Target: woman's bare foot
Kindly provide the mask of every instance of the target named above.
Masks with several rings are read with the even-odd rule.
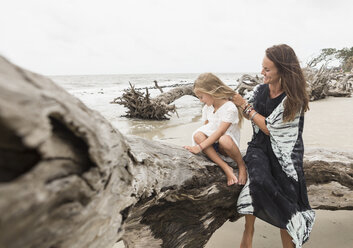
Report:
[[[252,243],[254,232],[254,228],[248,228],[246,227],[243,233],[242,239],[241,241],[240,248],[252,248]]]
[[[245,165],[245,164],[241,165],[238,165],[239,173],[239,177],[238,184],[241,185],[245,185],[245,184],[247,180],[247,171]]]

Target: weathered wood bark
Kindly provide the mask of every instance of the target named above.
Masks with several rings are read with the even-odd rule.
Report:
[[[85,107],[82,103],[46,78],[21,69],[0,58],[0,173],[1,177],[0,190],[0,247],[107,247],[122,239],[131,247],[142,245],[149,247],[189,247],[196,243],[200,245],[205,244],[213,232],[231,216],[235,216],[235,200],[241,187],[226,187],[224,175],[216,166],[204,157],[196,156],[179,147],[149,141],[134,137],[124,137],[116,130],[98,113]],[[167,236],[174,232],[173,239]]]
[[[353,89],[352,87],[353,81],[353,74],[349,74],[345,75],[346,74],[336,72],[327,68],[323,66],[318,70],[310,68],[305,68],[304,72],[307,80],[308,81],[309,91],[310,100],[313,101],[317,100],[322,99],[328,96],[343,97],[350,97]]]
[[[162,93],[158,96],[154,98],[150,98],[150,95],[146,87],[146,94],[143,93],[130,84],[130,89],[126,89],[121,97],[116,98],[110,103],[116,103],[120,104],[124,106],[128,109],[126,116],[130,118],[150,119],[159,120],[168,119],[169,112],[176,113],[176,109],[175,105],[169,105],[177,99],[185,95],[191,95],[195,96],[192,89],[192,85],[189,85],[177,87],[167,92],[163,93],[162,88],[158,86],[157,82],[155,82],[156,86]]]
[[[312,70],[309,69],[311,68],[306,68],[308,69],[303,72],[305,72],[305,76],[307,80],[308,84],[308,90],[310,101],[312,101],[322,99],[326,97],[327,95],[328,89],[329,89],[330,71],[325,69],[326,68],[322,67],[318,71]]]
[[[310,203],[312,207],[317,209],[338,210],[340,209],[353,210],[353,152],[344,152],[321,149],[306,149],[304,160],[304,167]]]
[[[203,156],[194,155],[177,146],[155,142],[132,136],[125,137],[98,113],[87,108],[84,104],[48,79],[15,66],[0,56],[0,212],[0,248],[49,247],[109,247],[119,240],[123,240],[128,247],[203,247],[213,232],[229,219],[235,220],[239,217],[236,212],[236,202],[241,186],[226,187],[226,177],[219,168]],[[321,190],[320,183],[326,187],[325,195],[311,199],[312,205],[325,209],[352,209],[353,203],[352,193],[353,157],[352,153],[329,152],[324,150],[317,150],[310,153],[304,158],[310,196],[316,190]],[[327,197],[324,202],[320,197]]]
[[[240,94],[243,96],[247,94],[245,93],[252,91],[255,86],[262,83],[263,81],[263,79],[256,76],[255,77],[248,74],[243,74],[238,80],[238,85],[235,90]]]
[[[351,96],[353,89],[353,74],[347,74],[339,73],[341,74],[332,75],[330,83],[330,86],[327,93],[328,96],[341,97],[347,97]]]

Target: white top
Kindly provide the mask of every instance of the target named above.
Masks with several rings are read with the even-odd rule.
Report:
[[[205,105],[202,110],[202,121],[204,122],[208,120],[207,124],[202,126],[195,131],[192,135],[192,141],[193,145],[197,145],[193,138],[196,132],[202,132],[208,137],[214,133],[219,127],[222,121],[223,122],[231,123],[230,127],[226,131],[225,135],[229,135],[233,140],[235,144],[239,147],[240,141],[240,129],[238,125],[239,120],[238,115],[238,110],[234,103],[230,101],[226,101],[214,114],[214,107]]]

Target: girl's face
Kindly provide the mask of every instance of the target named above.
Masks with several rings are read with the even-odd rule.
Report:
[[[196,96],[198,97],[201,102],[207,104],[205,105],[209,106],[213,105],[214,102],[214,98],[209,94],[197,91],[195,91]]]
[[[261,73],[264,77],[264,83],[267,84],[271,84],[279,82],[280,77],[278,73],[278,70],[275,65],[270,59],[265,56],[263,60],[262,66],[263,68],[261,72]]]

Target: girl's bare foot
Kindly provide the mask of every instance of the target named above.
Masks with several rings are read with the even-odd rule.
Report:
[[[238,182],[238,180],[234,173],[233,174],[233,170],[232,168],[228,166],[228,167],[225,171],[225,172],[227,179],[227,185],[229,186],[235,184],[239,183]]]
[[[238,182],[238,181],[237,177],[233,174],[233,175],[229,177],[227,175],[227,185],[229,186],[235,184],[239,183]]]
[[[239,180],[238,184],[241,185],[245,185],[245,184],[247,180],[247,171],[245,165],[245,164],[238,166],[239,172]]]

